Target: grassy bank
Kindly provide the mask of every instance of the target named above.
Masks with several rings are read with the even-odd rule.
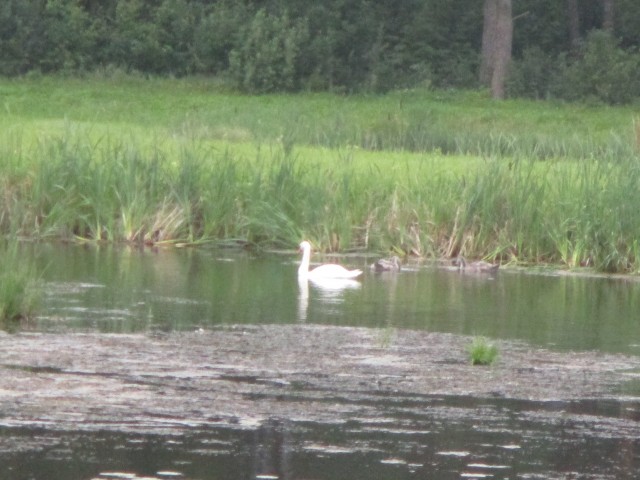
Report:
[[[635,109],[572,105],[514,100],[493,103],[487,95],[477,92],[459,92],[401,91],[382,96],[345,96],[322,94],[245,96],[223,91],[214,83],[202,79],[180,80],[148,80],[127,77],[118,79],[40,79],[0,80],[0,98],[4,112],[0,119],[0,125],[6,128],[26,126],[38,130],[32,133],[60,132],[67,125],[90,125],[94,131],[121,134],[130,130],[147,135],[159,134],[192,139],[261,143],[281,139],[285,145],[305,145],[332,148],[351,146],[371,150],[439,151],[443,153],[491,156],[520,155],[536,158],[585,158],[626,155],[638,147],[640,134],[634,126]]]
[[[401,92],[374,98],[313,95],[247,97],[218,91],[206,81],[120,79],[60,80],[46,78],[26,81],[0,81],[0,94],[5,112],[0,121],[0,189],[0,227],[5,234],[41,238],[168,243],[239,239],[267,246],[294,246],[304,236],[325,250],[365,249],[382,251],[391,248],[437,257],[459,254],[525,263],[548,262],[572,266],[589,265],[605,271],[639,271],[637,240],[640,236],[638,135],[632,110],[523,102],[494,103],[477,93]]]

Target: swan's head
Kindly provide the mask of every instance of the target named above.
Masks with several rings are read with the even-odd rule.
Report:
[[[303,252],[310,251],[311,249],[311,244],[307,241],[302,241],[299,246],[299,251]]]

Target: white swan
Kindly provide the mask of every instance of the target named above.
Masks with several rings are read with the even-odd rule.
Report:
[[[309,267],[311,252],[311,244],[307,241],[301,242],[299,247],[303,254],[301,262],[298,271],[298,278],[307,278],[311,280],[326,279],[350,279],[355,278],[363,273],[360,269],[350,270],[336,264],[327,264],[321,265],[309,271]]]

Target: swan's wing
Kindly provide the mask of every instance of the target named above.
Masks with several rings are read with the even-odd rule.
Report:
[[[362,270],[348,270],[340,265],[334,264],[325,264],[315,268],[309,272],[309,277],[318,278],[354,278],[362,274]]]

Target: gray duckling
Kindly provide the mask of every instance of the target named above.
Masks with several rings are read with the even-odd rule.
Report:
[[[458,256],[457,258],[452,261],[454,265],[458,266],[459,270],[462,271],[480,273],[488,273],[493,274],[497,272],[499,268],[499,264],[494,264],[484,261],[478,261],[467,263],[466,259],[462,256]]]
[[[389,259],[380,259],[373,263],[370,268],[375,272],[396,271],[401,271],[400,259],[396,256],[394,256]]]

